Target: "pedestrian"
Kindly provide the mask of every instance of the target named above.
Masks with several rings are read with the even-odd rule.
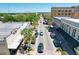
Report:
[[[19,49],[20,53],[24,54],[23,44],[22,44]]]
[[[23,46],[24,52],[27,48],[26,44],[25,43]]]
[[[20,47],[19,50],[22,55],[22,47]]]

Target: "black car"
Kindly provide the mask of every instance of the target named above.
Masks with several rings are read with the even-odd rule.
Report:
[[[48,31],[51,32],[52,32],[52,27],[48,26]]]
[[[38,53],[43,53],[44,47],[43,48],[43,43],[39,43],[38,48]]]
[[[36,39],[38,37],[38,33],[36,31],[35,36]]]
[[[61,41],[57,40],[54,40],[53,42],[56,47],[61,47]]]
[[[35,30],[35,38],[39,37],[38,36],[38,32],[39,31]]]
[[[48,22],[43,22],[43,24],[48,25]]]

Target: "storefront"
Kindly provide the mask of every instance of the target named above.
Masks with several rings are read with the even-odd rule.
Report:
[[[11,45],[8,46],[8,48],[10,52],[11,55],[17,54],[16,53],[19,47],[23,41],[23,36],[20,37],[20,35],[15,42]]]

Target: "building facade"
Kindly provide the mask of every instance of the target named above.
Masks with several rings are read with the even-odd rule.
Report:
[[[79,42],[79,19],[75,19],[68,17],[55,17],[53,18],[54,22],[54,27],[63,29],[66,33],[67,33],[77,41]]]
[[[70,17],[75,18],[79,18],[79,6],[74,6],[72,7],[52,7],[51,10],[51,16],[54,17]]]
[[[15,52],[22,41],[23,39],[23,35],[22,37],[21,32],[24,28],[28,28],[30,25],[30,23],[18,23],[14,22],[12,23],[0,23],[0,55],[8,55],[12,53],[13,52]]]

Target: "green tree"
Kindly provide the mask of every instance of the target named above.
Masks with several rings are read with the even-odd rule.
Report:
[[[22,13],[16,13],[12,15],[13,14],[10,14],[6,13],[8,14],[2,13],[4,14],[0,14],[0,17],[5,17],[2,19],[0,19],[2,22],[28,22],[29,21],[33,23],[33,25],[37,25],[36,24],[39,18],[39,15],[37,15],[34,13],[24,13],[26,14]]]
[[[5,15],[4,18],[1,19],[2,22],[12,22],[14,19],[14,17],[10,15]]]
[[[50,14],[43,14],[44,20],[46,20],[50,26],[52,23],[52,19]]]
[[[32,38],[33,34],[33,33],[32,29],[24,29],[21,33],[23,36],[24,34],[24,39],[25,43],[29,43]]]

